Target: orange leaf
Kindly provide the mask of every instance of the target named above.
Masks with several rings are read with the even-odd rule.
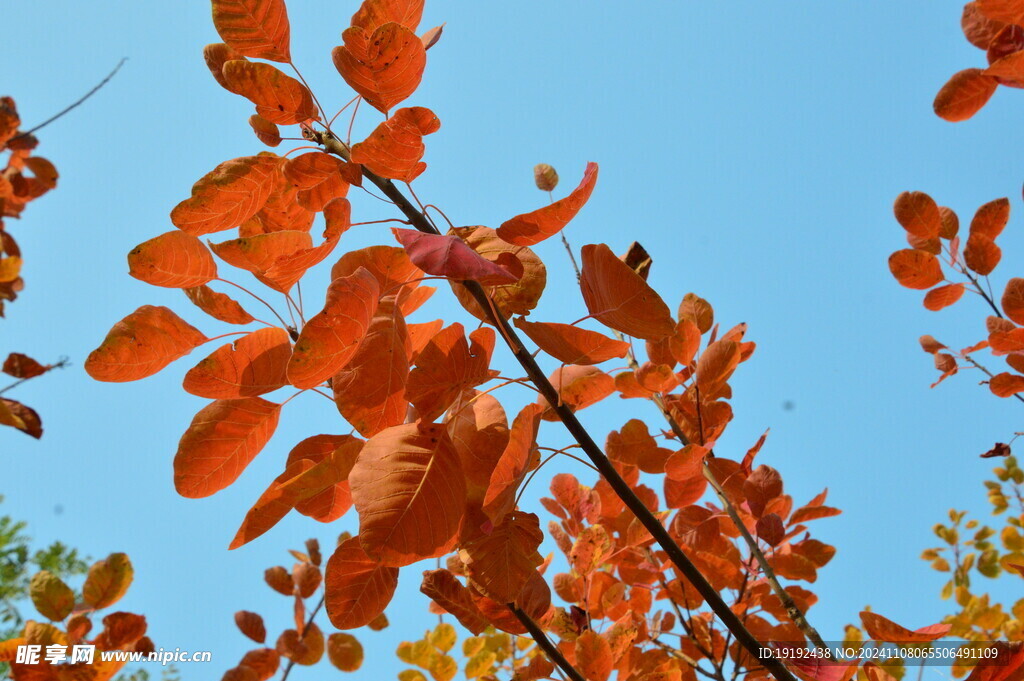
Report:
[[[419,285],[418,279],[425,274],[412,263],[404,249],[399,247],[379,245],[348,252],[332,267],[331,280],[352,274],[361,267],[364,267],[377,279],[382,297],[397,295],[400,287],[414,288]]]
[[[575,644],[576,665],[580,670],[584,677],[591,681],[606,681],[614,668],[614,662],[608,641],[599,634],[589,629],[580,635]]]
[[[467,497],[471,503],[482,504],[492,475],[509,441],[509,430],[506,414],[499,401],[491,395],[468,390],[460,403],[451,409],[447,421],[447,429],[460,459],[467,486]]]
[[[386,23],[395,22],[415,31],[421,19],[425,0],[364,0],[361,7],[352,17],[351,25],[362,28],[368,31],[373,31]]]
[[[37,439],[41,438],[43,431],[40,418],[37,412],[29,407],[17,401],[5,398],[0,398],[0,425],[5,425],[13,427]]]
[[[1024,325],[1024,278],[1011,278],[1007,283],[1001,301],[1002,307],[1008,318],[1018,324]]]
[[[186,233],[197,236],[225,230],[238,226],[256,214],[263,206],[270,195],[279,163],[279,158],[263,155],[238,158],[224,162],[194,184],[192,191],[192,196],[179,204],[172,210],[170,218],[173,224]]]
[[[957,122],[969,119],[984,106],[998,87],[997,79],[984,73],[980,68],[967,68],[953,75],[936,96],[933,107],[936,114],[947,121]]]
[[[367,554],[378,557],[383,564],[397,567],[446,553],[450,548],[462,518],[466,493],[459,457],[443,425],[411,423],[388,428],[366,442],[349,476],[353,500],[360,519],[360,541]]]
[[[924,305],[928,310],[937,311],[954,304],[961,298],[965,290],[965,285],[962,283],[944,285],[934,289],[927,293],[924,299]]]
[[[289,37],[290,29],[284,0],[212,0],[212,13],[214,26],[223,41],[245,56],[286,63],[291,61],[289,46]]]
[[[361,666],[364,659],[364,652],[362,646],[353,635],[341,633],[335,633],[328,636],[327,651],[330,662],[341,671],[350,672],[357,671]]]
[[[358,438],[347,435],[318,435],[304,440],[294,447],[288,456],[287,466],[299,460],[309,460],[316,465],[290,484],[298,495],[295,508],[298,512],[322,522],[332,522],[345,514],[352,504],[348,475],[364,443]]]
[[[175,360],[187,354],[207,340],[206,336],[182,320],[167,307],[146,306],[141,307],[114,325],[100,346],[90,354],[85,363],[86,372],[97,381],[120,382],[136,380],[155,374]]]
[[[514,509],[516,493],[527,473],[539,426],[540,405],[528,404],[519,413],[514,420],[507,444],[490,476],[483,504],[483,509],[493,524],[498,522]]]
[[[247,652],[243,657],[239,665],[255,670],[258,676],[258,681],[266,681],[272,677],[278,670],[280,662],[280,655],[275,650],[268,648],[262,648]]]
[[[939,236],[942,222],[937,204],[928,194],[921,192],[903,192],[898,196],[894,205],[895,218],[908,233],[922,239],[931,239]]]
[[[437,333],[417,355],[416,366],[409,375],[406,396],[416,408],[421,419],[429,422],[446,411],[462,392],[488,380],[494,375],[489,366],[495,340],[494,330],[484,328],[473,331],[470,335],[471,345],[466,339],[462,325],[455,323]]]
[[[410,107],[400,109],[375,129],[365,141],[355,144],[351,151],[351,161],[361,164],[382,177],[411,182],[427,168],[426,164],[420,161],[426,149],[421,137],[436,132],[440,127],[440,121],[431,110],[423,107]]]
[[[250,639],[258,643],[264,643],[266,639],[266,629],[262,617],[256,613],[243,610],[241,610],[235,613],[235,622],[241,632]]]
[[[624,358],[629,348],[628,342],[611,339],[600,333],[565,324],[555,323],[529,322],[520,316],[514,319],[515,326],[520,329],[543,350],[555,358],[567,364],[587,365],[600,363],[613,358]]]
[[[339,545],[328,562],[325,574],[325,605],[331,624],[340,629],[354,629],[366,625],[383,612],[393,596],[397,585],[399,572],[398,568],[385,566],[367,556],[360,543],[360,539],[357,535]]]
[[[614,379],[596,367],[590,366],[567,365],[557,368],[548,379],[558,392],[560,402],[574,411],[583,409],[602,400],[615,390]],[[546,409],[542,418],[551,421],[557,421],[558,417],[544,396],[538,396],[538,404]]]
[[[485,595],[501,603],[512,603],[517,597],[543,560],[538,550],[544,536],[540,529],[538,517],[534,514],[512,511],[488,534],[479,534],[460,548],[460,555],[466,564],[470,577]]]
[[[343,171],[348,165],[342,160],[332,155],[321,152],[309,152],[288,160],[284,166],[284,175],[294,188],[298,189],[297,199],[298,203],[309,210],[316,212],[322,210],[332,199],[344,197],[348,190],[348,184],[343,177]]]
[[[28,356],[20,353],[10,353],[4,362],[2,368],[3,373],[19,379],[28,378],[32,378],[46,373],[51,367],[41,365],[40,363]]]
[[[506,242],[522,246],[532,246],[558,233],[574,218],[590,197],[596,184],[598,173],[598,164],[588,161],[581,183],[566,197],[532,212],[519,215],[503,223],[497,230],[497,235]]]
[[[980,12],[978,8],[978,2],[973,1],[967,3],[964,7],[961,22],[961,26],[968,41],[976,47],[983,50],[987,50],[997,34],[1005,28],[1006,24],[1002,22],[990,19]]]
[[[136,247],[128,254],[129,274],[134,277],[149,284],[171,288],[191,288],[206,284],[217,276],[217,268],[212,256],[199,239],[176,229],[149,240]]]
[[[628,335],[655,341],[675,333],[675,324],[667,306],[654,290],[635,272],[615,255],[606,244],[586,245],[582,248],[582,271],[580,283],[586,305],[591,315],[603,324]]]
[[[296,124],[319,118],[317,107],[308,89],[299,81],[287,75],[275,67],[268,64],[243,60],[232,60],[225,63],[222,70],[223,77],[229,91],[249,99],[256,107],[256,113],[269,122],[282,125]]]
[[[441,569],[424,572],[423,579],[420,590],[449,613],[456,617],[460,623],[474,635],[478,635],[488,627],[490,623],[477,607],[468,588],[461,584],[450,571]]]
[[[331,254],[339,241],[339,235],[334,235],[318,246],[300,249],[293,252],[278,256],[273,263],[261,276],[262,280],[276,290],[286,292],[300,280],[308,270],[321,262]],[[349,202],[345,199],[336,199],[345,204],[338,204],[347,206]],[[343,212],[347,215],[349,209],[345,208]],[[289,232],[277,232],[282,235]]]
[[[889,259],[889,269],[900,284],[910,289],[927,289],[941,282],[943,278],[941,267],[938,259],[933,255],[917,249],[905,249],[894,252]]]
[[[951,625],[947,624],[937,624],[911,631],[876,613],[868,611],[861,611],[860,616],[866,633],[872,640],[895,643],[922,643],[938,640],[949,632]]]
[[[392,295],[381,300],[368,330],[351,359],[332,379],[334,399],[342,416],[363,436],[370,437],[389,427],[405,423],[408,406],[405,390],[409,372],[409,343],[404,318]]]
[[[204,285],[197,287],[184,289],[186,296],[199,308],[217,320],[233,324],[248,324],[254,321],[253,317],[241,307],[239,303],[225,294],[213,290]]]
[[[380,26],[371,31],[356,26],[345,30],[342,35],[344,45],[334,48],[332,54],[334,65],[347,83],[371,105],[385,113],[395,105],[409,97],[419,86],[426,64],[426,51],[424,45],[412,30],[398,23],[391,22]]]
[[[709,345],[701,355],[697,365],[696,376],[697,387],[700,391],[702,400],[708,400],[714,398],[731,376],[738,365],[740,357],[739,346],[736,342],[722,339]]]
[[[989,382],[989,386],[992,393],[999,397],[1009,397],[1020,392],[1024,391],[1024,376],[1020,375],[1003,372],[992,377]]]
[[[968,268],[983,276],[990,274],[1001,260],[1001,250],[990,237],[983,233],[977,232],[969,235],[963,254],[964,262]]]
[[[257,538],[272,528],[292,510],[296,502],[296,493],[290,483],[313,468],[315,464],[308,460],[303,459],[289,463],[285,471],[273,481],[247,513],[235,536],[229,546],[229,550],[233,550]]]
[[[281,144],[282,139],[277,125],[265,119],[256,113],[249,117],[249,123],[258,139],[265,144],[271,147],[275,147]]]
[[[982,234],[993,240],[999,236],[1008,223],[1010,212],[1010,206],[1008,198],[1000,198],[982,205],[977,211],[970,225],[969,234]]]
[[[225,344],[201,361],[185,375],[183,386],[185,391],[198,396],[213,399],[231,399],[257,396],[277,389],[288,383],[284,372],[291,352],[291,345],[288,334],[284,329],[273,327],[255,330],[232,343]]]
[[[1024,1],[1020,0],[978,0],[977,7],[980,12],[991,20],[1000,21],[1013,24],[1024,25]]]
[[[277,426],[281,405],[272,403],[258,397],[250,397],[244,399],[215,401],[197,413],[188,429],[182,437],[174,460],[175,486],[178,493],[187,498],[199,498],[209,496],[233,483],[269,440]]]
[[[312,248],[312,239],[308,233],[300,231],[276,231],[247,237],[242,237],[210,245],[211,250],[224,261],[233,266],[253,273],[266,284],[277,290],[288,291],[283,285],[287,280],[280,283],[271,280],[264,275],[276,265],[279,259],[298,254]]]
[[[315,387],[334,375],[352,359],[369,329],[378,307],[379,293],[378,283],[371,273],[363,267],[351,275],[335,279],[328,288],[327,299],[323,310],[308,321],[301,331],[287,366],[288,380],[297,387],[305,389]]]
[[[227,83],[224,79],[222,71],[224,65],[227,61],[234,60],[243,60],[247,58],[225,43],[213,43],[205,46],[203,50],[204,59],[208,68],[215,79],[223,88],[228,89]]]

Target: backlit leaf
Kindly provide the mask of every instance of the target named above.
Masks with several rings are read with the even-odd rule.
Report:
[[[304,440],[294,447],[288,456],[287,466],[303,458],[316,465],[293,481],[290,485],[298,495],[295,504],[296,511],[322,522],[332,522],[342,516],[352,505],[351,493],[348,476],[363,446],[363,440],[349,435],[317,435]]]
[[[936,311],[954,304],[961,298],[965,290],[965,285],[961,283],[956,283],[938,287],[928,292],[925,297],[924,301],[924,305],[928,310]]]
[[[269,122],[281,125],[292,125],[319,118],[317,107],[308,89],[299,81],[289,76],[272,65],[244,60],[231,60],[224,64],[222,72],[229,91],[249,99],[256,107],[256,113]]]
[[[449,551],[462,518],[466,495],[459,457],[443,425],[411,423],[388,428],[367,441],[349,476],[353,500],[360,519],[360,541],[367,553],[387,565],[402,566]]]
[[[528,247],[511,245],[500,239],[494,230],[487,227],[470,227],[456,228],[451,231],[460,237],[482,257],[492,262],[496,262],[510,254],[518,259],[523,268],[523,274],[513,283],[483,287],[497,307],[506,317],[516,314],[528,315],[537,305],[546,285],[546,269],[540,258]],[[489,316],[461,283],[450,281],[450,285],[461,303],[474,317],[483,321],[489,320]]]
[[[240,304],[224,293],[217,292],[204,285],[197,287],[184,289],[186,296],[199,308],[214,318],[227,323],[244,325],[253,322],[254,318],[242,308]]]
[[[543,538],[538,517],[533,513],[511,512],[488,534],[478,535],[461,547],[460,554],[466,564],[471,579],[491,598],[501,603],[512,603],[517,597],[543,560],[538,550]]]
[[[239,529],[229,546],[229,551],[237,548],[257,538],[272,528],[293,509],[298,498],[295,490],[290,484],[316,465],[308,460],[298,460],[288,464],[285,471],[273,481],[247,513]]]
[[[185,355],[207,340],[206,336],[185,322],[166,307],[142,306],[115,325],[99,347],[90,354],[85,363],[86,372],[97,381],[120,382],[136,380],[155,374],[173,361]]]
[[[979,11],[985,16],[992,20],[1000,21],[1013,24],[1024,25],[1024,2],[1021,0],[978,0],[977,5]]]
[[[234,60],[244,60],[246,57],[225,43],[213,43],[205,46],[203,52],[205,62],[211,73],[217,82],[226,89],[228,89],[227,83],[224,79],[222,71],[224,65],[227,61]]]
[[[407,398],[416,407],[421,419],[429,421],[443,413],[463,391],[474,387],[491,379],[494,373],[488,368],[495,341],[494,331],[488,328],[478,329],[470,334],[471,345],[466,339],[462,325],[457,322],[437,333],[417,355],[416,366],[410,374],[406,391]]]
[[[409,229],[392,228],[392,232],[405,249],[413,263],[427,274],[448,277],[455,280],[476,280],[483,284],[500,284],[515,283],[518,278],[498,265],[482,257],[457,236],[427,234]]]
[[[582,249],[582,274],[580,283],[587,308],[592,316],[607,326],[625,334],[648,340],[659,340],[674,333],[675,325],[667,306],[654,290],[637,274],[615,255],[606,244],[584,245]]]
[[[334,65],[348,84],[372,106],[386,113],[395,105],[409,97],[418,87],[426,65],[426,51],[424,45],[412,30],[398,23],[391,22],[382,25],[371,31],[356,26],[345,30],[342,35],[344,45],[334,48],[332,54]]]
[[[32,378],[46,373],[51,367],[45,366],[28,356],[21,353],[10,353],[3,363],[2,369],[3,373],[19,379]]]
[[[277,125],[265,119],[256,113],[249,117],[249,123],[258,139],[265,144],[271,147],[279,146],[282,140],[280,132]]]
[[[913,289],[927,289],[941,282],[943,278],[941,267],[938,259],[933,255],[917,249],[904,249],[894,252],[889,259],[889,268],[893,275],[901,285]]]
[[[212,0],[212,12],[214,26],[223,41],[245,56],[280,62],[290,62],[289,37],[290,29],[284,0]]]
[[[1000,397],[1009,397],[1020,392],[1024,391],[1024,376],[1020,375],[1003,372],[992,377],[989,382],[989,387],[992,393]]]
[[[498,523],[514,508],[516,493],[527,472],[536,439],[540,421],[541,407],[536,404],[527,404],[519,413],[514,420],[506,447],[491,474],[483,503],[484,511],[493,523]]]
[[[5,398],[0,398],[0,425],[5,425],[13,427],[37,439],[41,438],[43,431],[40,417],[36,411],[20,402]]]
[[[582,674],[590,681],[606,681],[614,668],[614,661],[612,657],[610,646],[606,639],[592,630],[587,630],[580,635],[575,644],[576,663]]]
[[[251,397],[243,399],[216,401],[199,411],[181,439],[174,461],[175,488],[183,497],[198,498],[209,496],[233,483],[269,440],[277,426],[281,406],[258,397]]]
[[[199,239],[179,230],[175,230],[161,235],[139,245],[128,254],[129,274],[140,280],[153,285],[174,288],[191,288],[205,284],[217,276],[216,265],[211,254]]]
[[[558,368],[548,377],[552,385],[558,392],[560,403],[575,411],[585,408],[602,400],[615,390],[614,379],[609,375],[593,366],[566,365]],[[544,396],[540,396],[537,403],[546,408],[543,419],[553,421],[559,420],[553,409]]]
[[[215,399],[230,399],[256,396],[278,389],[287,383],[285,371],[291,352],[291,344],[287,331],[276,326],[253,331],[232,343],[225,344],[201,361],[185,375],[183,387],[186,391],[197,396]]]
[[[393,297],[389,296],[381,300],[369,328],[351,359],[332,379],[335,401],[342,416],[363,436],[370,437],[389,427],[404,423],[408,408],[405,392],[409,371],[409,344],[404,318]]]
[[[947,624],[937,624],[911,631],[876,613],[868,611],[862,611],[860,615],[865,631],[870,638],[877,641],[899,643],[922,643],[938,640],[949,632],[951,625]]]
[[[978,233],[982,234],[990,239],[994,240],[1002,233],[1008,222],[1010,214],[1010,205],[1007,198],[1000,198],[982,205],[977,211],[971,222],[969,230],[970,235]]]
[[[241,632],[249,638],[258,643],[264,643],[266,639],[266,629],[262,617],[256,613],[243,610],[236,612],[234,617],[236,624]]]
[[[894,211],[897,221],[911,234],[922,239],[929,239],[939,236],[941,228],[941,219],[938,206],[930,196],[922,192],[903,192],[898,196],[894,205]]]
[[[523,246],[529,246],[540,242],[559,232],[573,219],[590,197],[596,184],[598,173],[598,164],[588,161],[582,181],[568,196],[549,205],[528,213],[519,215],[503,223],[497,230],[497,236],[510,243]]]
[[[628,342],[611,339],[600,333],[565,324],[553,323],[529,322],[518,316],[514,321],[516,327],[520,329],[551,356],[567,364],[596,364],[614,358],[624,358],[629,348]]]
[[[128,556],[123,553],[112,553],[105,559],[98,562],[91,566],[83,586],[82,597],[83,601],[95,609],[102,609],[110,606],[117,602],[125,594],[133,579],[134,571]]]
[[[991,273],[1001,260],[1002,251],[988,235],[977,231],[969,236],[963,253],[964,263],[972,270],[978,274],[985,276]]]
[[[351,151],[351,161],[363,165],[382,177],[411,182],[426,169],[426,164],[420,161],[426,149],[421,138],[440,129],[440,121],[432,111],[423,107],[400,108],[389,118],[378,126],[365,141],[355,144]]]
[[[360,8],[352,17],[351,25],[371,31],[387,23],[395,22],[415,31],[421,19],[425,0],[364,0]]]
[[[393,596],[397,585],[399,572],[398,568],[385,566],[367,556],[357,535],[339,545],[328,562],[325,574],[325,606],[331,623],[339,629],[354,629],[366,625],[382,613]]]
[[[1002,296],[1001,303],[1003,310],[1008,318],[1018,324],[1024,325],[1024,278],[1011,278],[1007,283],[1006,287]]]
[[[196,236],[222,231],[238,226],[256,214],[266,202],[273,186],[279,163],[276,157],[263,155],[238,158],[224,162],[197,182],[192,189],[192,196],[179,204],[171,211],[171,220],[174,225],[186,233]]]
[[[64,620],[73,610],[75,603],[75,596],[73,591],[57,576],[46,570],[39,570],[32,578],[29,584],[29,594],[33,604],[38,612],[49,620],[58,622]]]
[[[327,297],[324,309],[309,320],[300,333],[287,367],[289,381],[298,388],[312,388],[327,380],[344,367],[355,354],[367,333],[378,306],[379,288],[377,281],[368,270],[361,268],[351,275],[335,279],[328,288]]]
[[[361,667],[364,657],[363,647],[354,636],[344,633],[334,633],[329,636],[327,642],[327,652],[330,662],[338,669],[344,672],[355,672]]]
[[[488,627],[490,623],[477,607],[468,588],[463,585],[454,577],[449,570],[424,571],[420,591],[426,595],[452,615],[474,635],[478,635]]]
[[[957,122],[969,119],[984,106],[998,87],[997,78],[985,74],[980,68],[967,68],[953,75],[936,96],[933,107],[937,115],[950,122]]]

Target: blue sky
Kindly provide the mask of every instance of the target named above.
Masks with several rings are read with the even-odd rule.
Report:
[[[1019,402],[993,398],[968,375],[929,391],[935,372],[915,340],[925,332],[960,348],[983,337],[984,308],[973,298],[938,314],[924,311],[918,294],[896,286],[885,259],[905,242],[890,208],[904,189],[925,190],[967,220],[984,201],[1010,195],[1014,213],[1001,241],[1005,257],[993,280],[998,287],[1021,267],[1020,189],[1021,93],[1003,88],[974,120],[952,126],[930,113],[933,95],[953,71],[983,63],[983,55],[960,36],[958,2],[769,3],[485,3],[462,1],[428,3],[424,27],[448,22],[441,42],[432,49],[423,85],[409,103],[433,108],[443,128],[427,139],[429,170],[415,183],[419,196],[442,207],[457,224],[498,224],[543,202],[530,177],[535,162],[555,164],[567,190],[577,182],[588,159],[602,164],[597,191],[567,233],[574,243],[607,242],[619,253],[635,238],[656,258],[651,280],[673,308],[688,290],[706,297],[724,323],[747,322],[759,350],[734,379],[736,418],[717,451],[738,457],[768,427],[772,430],[760,461],[778,468],[799,503],[826,487],[845,515],[816,523],[815,535],[839,548],[813,588],[822,600],[809,614],[826,639],[834,639],[865,604],[912,628],[938,621],[950,605],[937,600],[942,579],[917,558],[949,507],[985,509],[981,483],[992,466],[975,455],[1018,430]],[[290,622],[290,604],[262,585],[263,568],[292,562],[284,551],[315,535],[327,546],[342,529],[353,529],[354,515],[328,528],[298,515],[240,551],[225,550],[246,510],[279,471],[289,447],[303,437],[341,427],[329,403],[310,399],[286,411],[275,439],[234,486],[207,500],[185,500],[172,490],[171,462],[178,438],[203,402],[179,389],[188,359],[142,382],[119,385],[93,383],[80,366],[113,323],[142,304],[167,304],[198,324],[206,323],[178,291],[156,289],[128,277],[124,256],[134,245],[171,228],[167,213],[218,162],[261,150],[246,122],[252,105],[216,85],[203,64],[201,47],[216,40],[207,3],[56,1],[5,6],[4,94],[14,95],[26,124],[42,120],[80,96],[123,57],[130,59],[115,79],[85,106],[41,132],[40,153],[54,161],[62,175],[58,191],[31,205],[22,221],[7,223],[25,251],[27,288],[2,322],[2,351],[23,351],[45,361],[70,356],[73,367],[32,382],[14,394],[42,412],[47,435],[38,443],[10,430],[1,432],[3,512],[28,520],[39,542],[62,538],[97,558],[119,549],[131,554],[138,575],[123,607],[146,612],[158,646],[214,650],[215,664],[186,669],[189,679],[217,679],[247,648],[231,617],[241,607],[261,612],[275,632]],[[292,1],[294,59],[329,109],[352,97],[328,56],[357,3]],[[415,567],[405,570],[388,631],[362,636],[373,653],[366,669],[389,676],[400,669],[392,648],[428,625]],[[582,316],[583,307],[559,244],[538,247],[550,270],[549,287],[535,318],[566,321]],[[584,413],[601,441],[611,423],[657,414],[641,405],[615,403]],[[362,227],[344,236],[349,249],[390,240],[382,228]],[[357,196],[355,219],[392,217],[383,204]],[[429,308],[437,316],[466,320],[443,290]],[[365,108],[356,137],[380,120]],[[548,429],[549,442],[565,441],[560,431]]]

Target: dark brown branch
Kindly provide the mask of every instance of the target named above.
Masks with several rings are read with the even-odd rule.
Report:
[[[537,644],[554,664],[572,681],[586,681],[585,677],[573,667],[532,618],[514,604],[509,603],[507,606],[517,618]]]

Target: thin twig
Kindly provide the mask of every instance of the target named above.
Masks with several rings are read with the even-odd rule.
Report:
[[[29,380],[43,375],[54,369],[59,369],[64,368],[69,365],[69,360],[66,358],[61,358],[57,363],[45,367],[45,371],[43,373],[25,377],[18,380],[1,389],[0,390],[0,395],[4,394]]]
[[[307,619],[300,641],[304,639],[306,634],[313,623],[313,621],[319,611],[323,607],[325,600],[325,596],[322,595],[318,603]],[[292,668],[295,666],[295,660],[289,659],[280,681],[286,681]]]
[[[511,603],[506,605],[510,610],[524,626],[540,648],[544,651],[551,661],[572,681],[586,681],[585,677],[571,664],[551,641],[537,623],[518,607]]]
[[[12,139],[17,139],[28,136],[58,119],[83,103],[100,89],[113,78],[127,60],[129,58],[123,57],[110,73],[87,93],[78,100],[58,113],[27,131],[18,134]]]

